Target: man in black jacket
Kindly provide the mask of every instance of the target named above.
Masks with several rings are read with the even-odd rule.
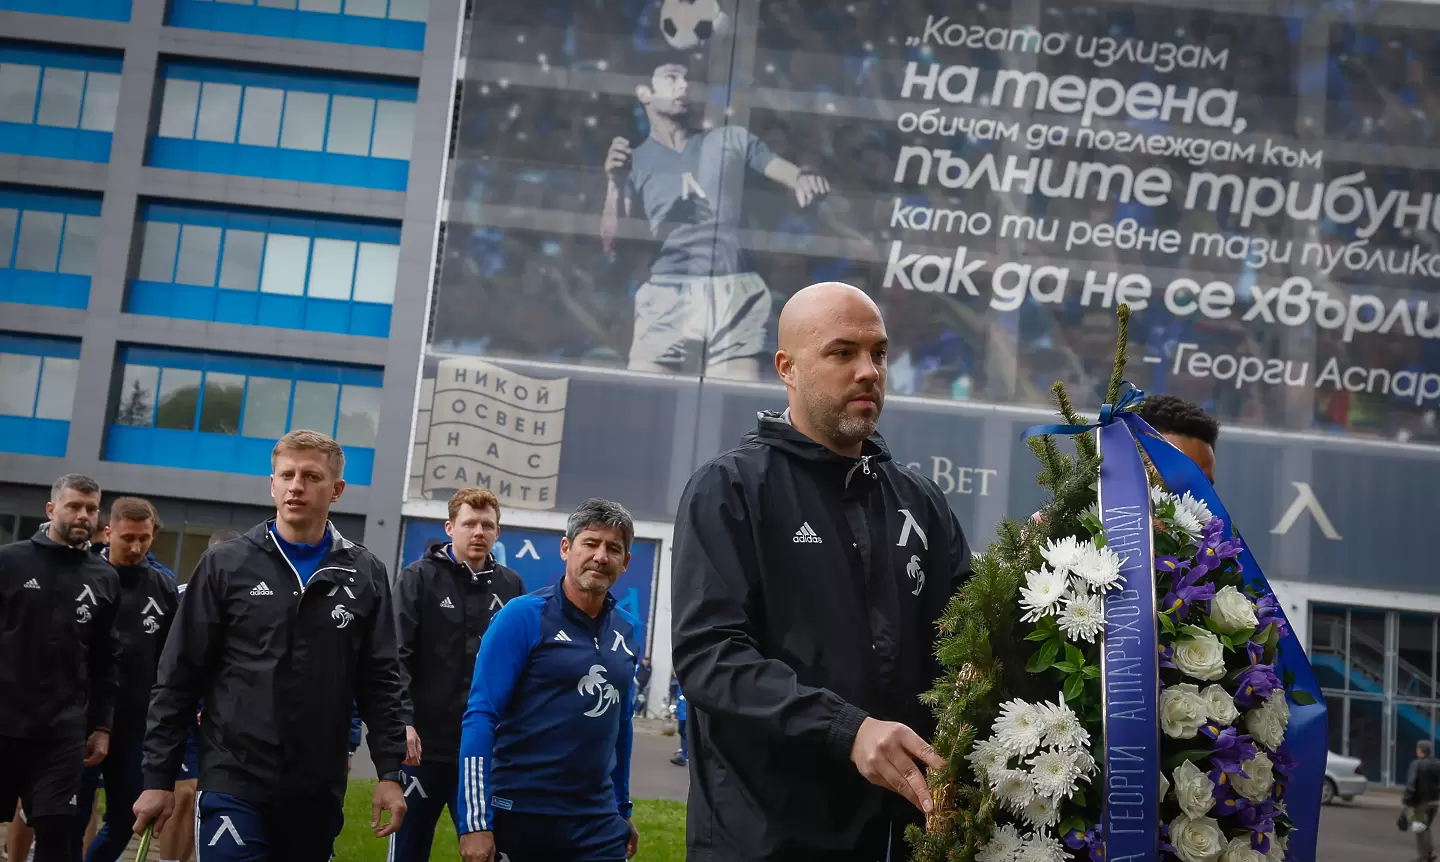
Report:
[[[103,775],[107,803],[103,824],[86,850],[84,862],[116,862],[132,838],[133,816],[132,807],[142,790],[141,764],[146,715],[160,655],[180,602],[175,578],[151,565],[147,555],[160,526],[157,512],[149,502],[135,497],[121,497],[113,501],[104,535],[108,545],[99,552],[118,575],[121,588],[115,625],[121,646],[119,685],[112,724],[110,750],[102,764],[87,769],[77,805],[74,833],[78,842],[86,829],[96,793]]]
[[[742,445],[700,468],[682,496],[676,528],[673,599],[673,659],[689,705],[691,779],[687,831],[689,860],[875,861],[906,858],[903,829],[931,804],[922,768],[944,764],[923,738],[933,732],[933,718],[917,698],[940,674],[933,652],[935,622],[969,573],[970,553],[958,522],[935,484],[896,463],[875,428],[883,405],[888,340],[878,309],[863,291],[830,282],[799,291],[781,311],[776,367],[787,388],[789,408],[784,414],[765,413]]]
[[[271,858],[302,862],[327,862],[342,824],[352,703],[358,704],[379,779],[372,807],[372,829],[383,838],[400,825],[405,809],[399,768],[404,755],[404,727],[400,719],[401,692],[390,586],[384,565],[369,552],[340,535],[328,521],[329,508],[343,493],[344,454],[332,438],[312,431],[294,431],[279,440],[272,454],[271,491],[278,514],[243,537],[208,549],[192,575],[164,652],[150,707],[144,751],[145,791],[135,806],[137,834],[151,821],[162,831],[173,807],[173,789],[184,752],[184,736],[203,697],[199,731],[200,771],[196,829],[206,862],[256,862]],[[390,823],[381,826],[381,809],[390,811]]]
[[[121,585],[115,570],[87,549],[99,518],[100,488],[92,478],[70,473],[56,480],[46,510],[51,522],[33,537],[0,547],[0,678],[0,760],[0,816],[9,821],[19,799],[35,836],[35,862],[70,862],[73,852],[72,822],[84,767],[99,763],[107,754],[116,693],[119,649],[114,625]]]
[[[1440,804],[1440,761],[1434,757],[1434,743],[1428,739],[1417,742],[1416,757],[1410,764],[1401,804],[1412,810],[1412,822],[1424,823],[1425,830],[1415,833],[1418,862],[1430,862],[1435,858],[1431,827]]]
[[[512,599],[525,593],[524,583],[517,572],[496,563],[491,553],[500,531],[500,505],[493,492],[479,487],[459,490],[450,501],[445,529],[452,541],[406,567],[401,575],[397,603],[401,672],[404,683],[403,716],[407,733],[406,790],[407,813],[401,829],[391,836],[390,862],[428,861],[438,819],[447,804],[458,831],[458,807],[454,796],[458,790],[460,735],[480,642],[494,614]]]

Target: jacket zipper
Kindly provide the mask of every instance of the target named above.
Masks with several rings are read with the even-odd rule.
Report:
[[[300,586],[300,594],[302,599],[305,592],[308,588],[308,584],[302,581],[297,570],[282,550],[277,547],[276,549],[291,570],[296,579],[297,584]],[[311,575],[311,583],[320,572],[334,570],[348,572],[352,574],[358,573],[356,569],[337,566],[325,566],[315,570]]]

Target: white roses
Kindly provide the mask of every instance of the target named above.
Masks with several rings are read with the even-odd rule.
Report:
[[[1170,686],[1161,692],[1159,703],[1160,722],[1162,731],[1171,738],[1188,739],[1196,737],[1199,730],[1207,721],[1207,700],[1201,695],[1197,685],[1187,683]]]
[[[1220,857],[1219,862],[1266,862],[1267,856],[1252,849],[1248,838],[1235,838],[1230,840]]]
[[[1216,820],[1210,817],[1192,818],[1183,814],[1170,823],[1170,843],[1175,849],[1176,854],[1185,862],[1217,862],[1226,848],[1226,840]]]
[[[1258,623],[1254,605],[1249,598],[1234,587],[1228,586],[1220,589],[1212,603],[1209,617],[1223,633],[1230,634],[1257,627]]]
[[[1192,625],[1183,627],[1179,638],[1174,645],[1173,660],[1178,670],[1189,677],[1205,681],[1214,681],[1222,678],[1226,672],[1223,648],[1217,637],[1207,630]]]
[[[1211,720],[1223,726],[1231,726],[1239,716],[1239,711],[1235,704],[1232,696],[1223,686],[1217,684],[1208,686],[1202,693],[1207,702],[1207,713]]]
[[[1290,715],[1285,693],[1276,690],[1260,707],[1247,713],[1245,719],[1245,727],[1255,741],[1271,751],[1276,751],[1283,742]]]
[[[1191,761],[1187,760],[1173,771],[1175,796],[1184,814],[1191,818],[1200,818],[1209,813],[1215,802],[1214,795],[1215,785],[1211,778]]]
[[[1274,783],[1273,764],[1265,752],[1257,752],[1255,757],[1242,763],[1241,768],[1247,775],[1236,774],[1231,777],[1234,788],[1252,802],[1260,802],[1268,796]]]

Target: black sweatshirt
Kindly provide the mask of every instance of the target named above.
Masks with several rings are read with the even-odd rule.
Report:
[[[172,577],[144,561],[139,566],[117,566],[112,562],[121,586],[116,622],[116,628],[121,648],[119,688],[114,711],[112,738],[118,742],[140,742],[144,737],[147,712],[162,650],[175,617],[179,602],[178,586]],[[108,549],[101,551],[100,557],[109,562]]]

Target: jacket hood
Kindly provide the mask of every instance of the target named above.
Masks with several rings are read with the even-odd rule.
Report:
[[[892,456],[883,438],[877,431],[863,442],[861,459],[852,458],[838,454],[803,434],[790,423],[788,408],[785,412],[763,411],[757,413],[757,428],[743,437],[743,443],[756,442],[767,445],[798,459],[818,463],[827,463],[851,469],[861,460],[866,459],[872,464],[891,460]]]
[[[48,534],[48,523],[40,528],[31,538],[32,543],[51,552],[57,551],[68,551],[74,553],[89,553],[90,546],[89,542],[83,547],[77,548],[73,546],[56,543]]]

